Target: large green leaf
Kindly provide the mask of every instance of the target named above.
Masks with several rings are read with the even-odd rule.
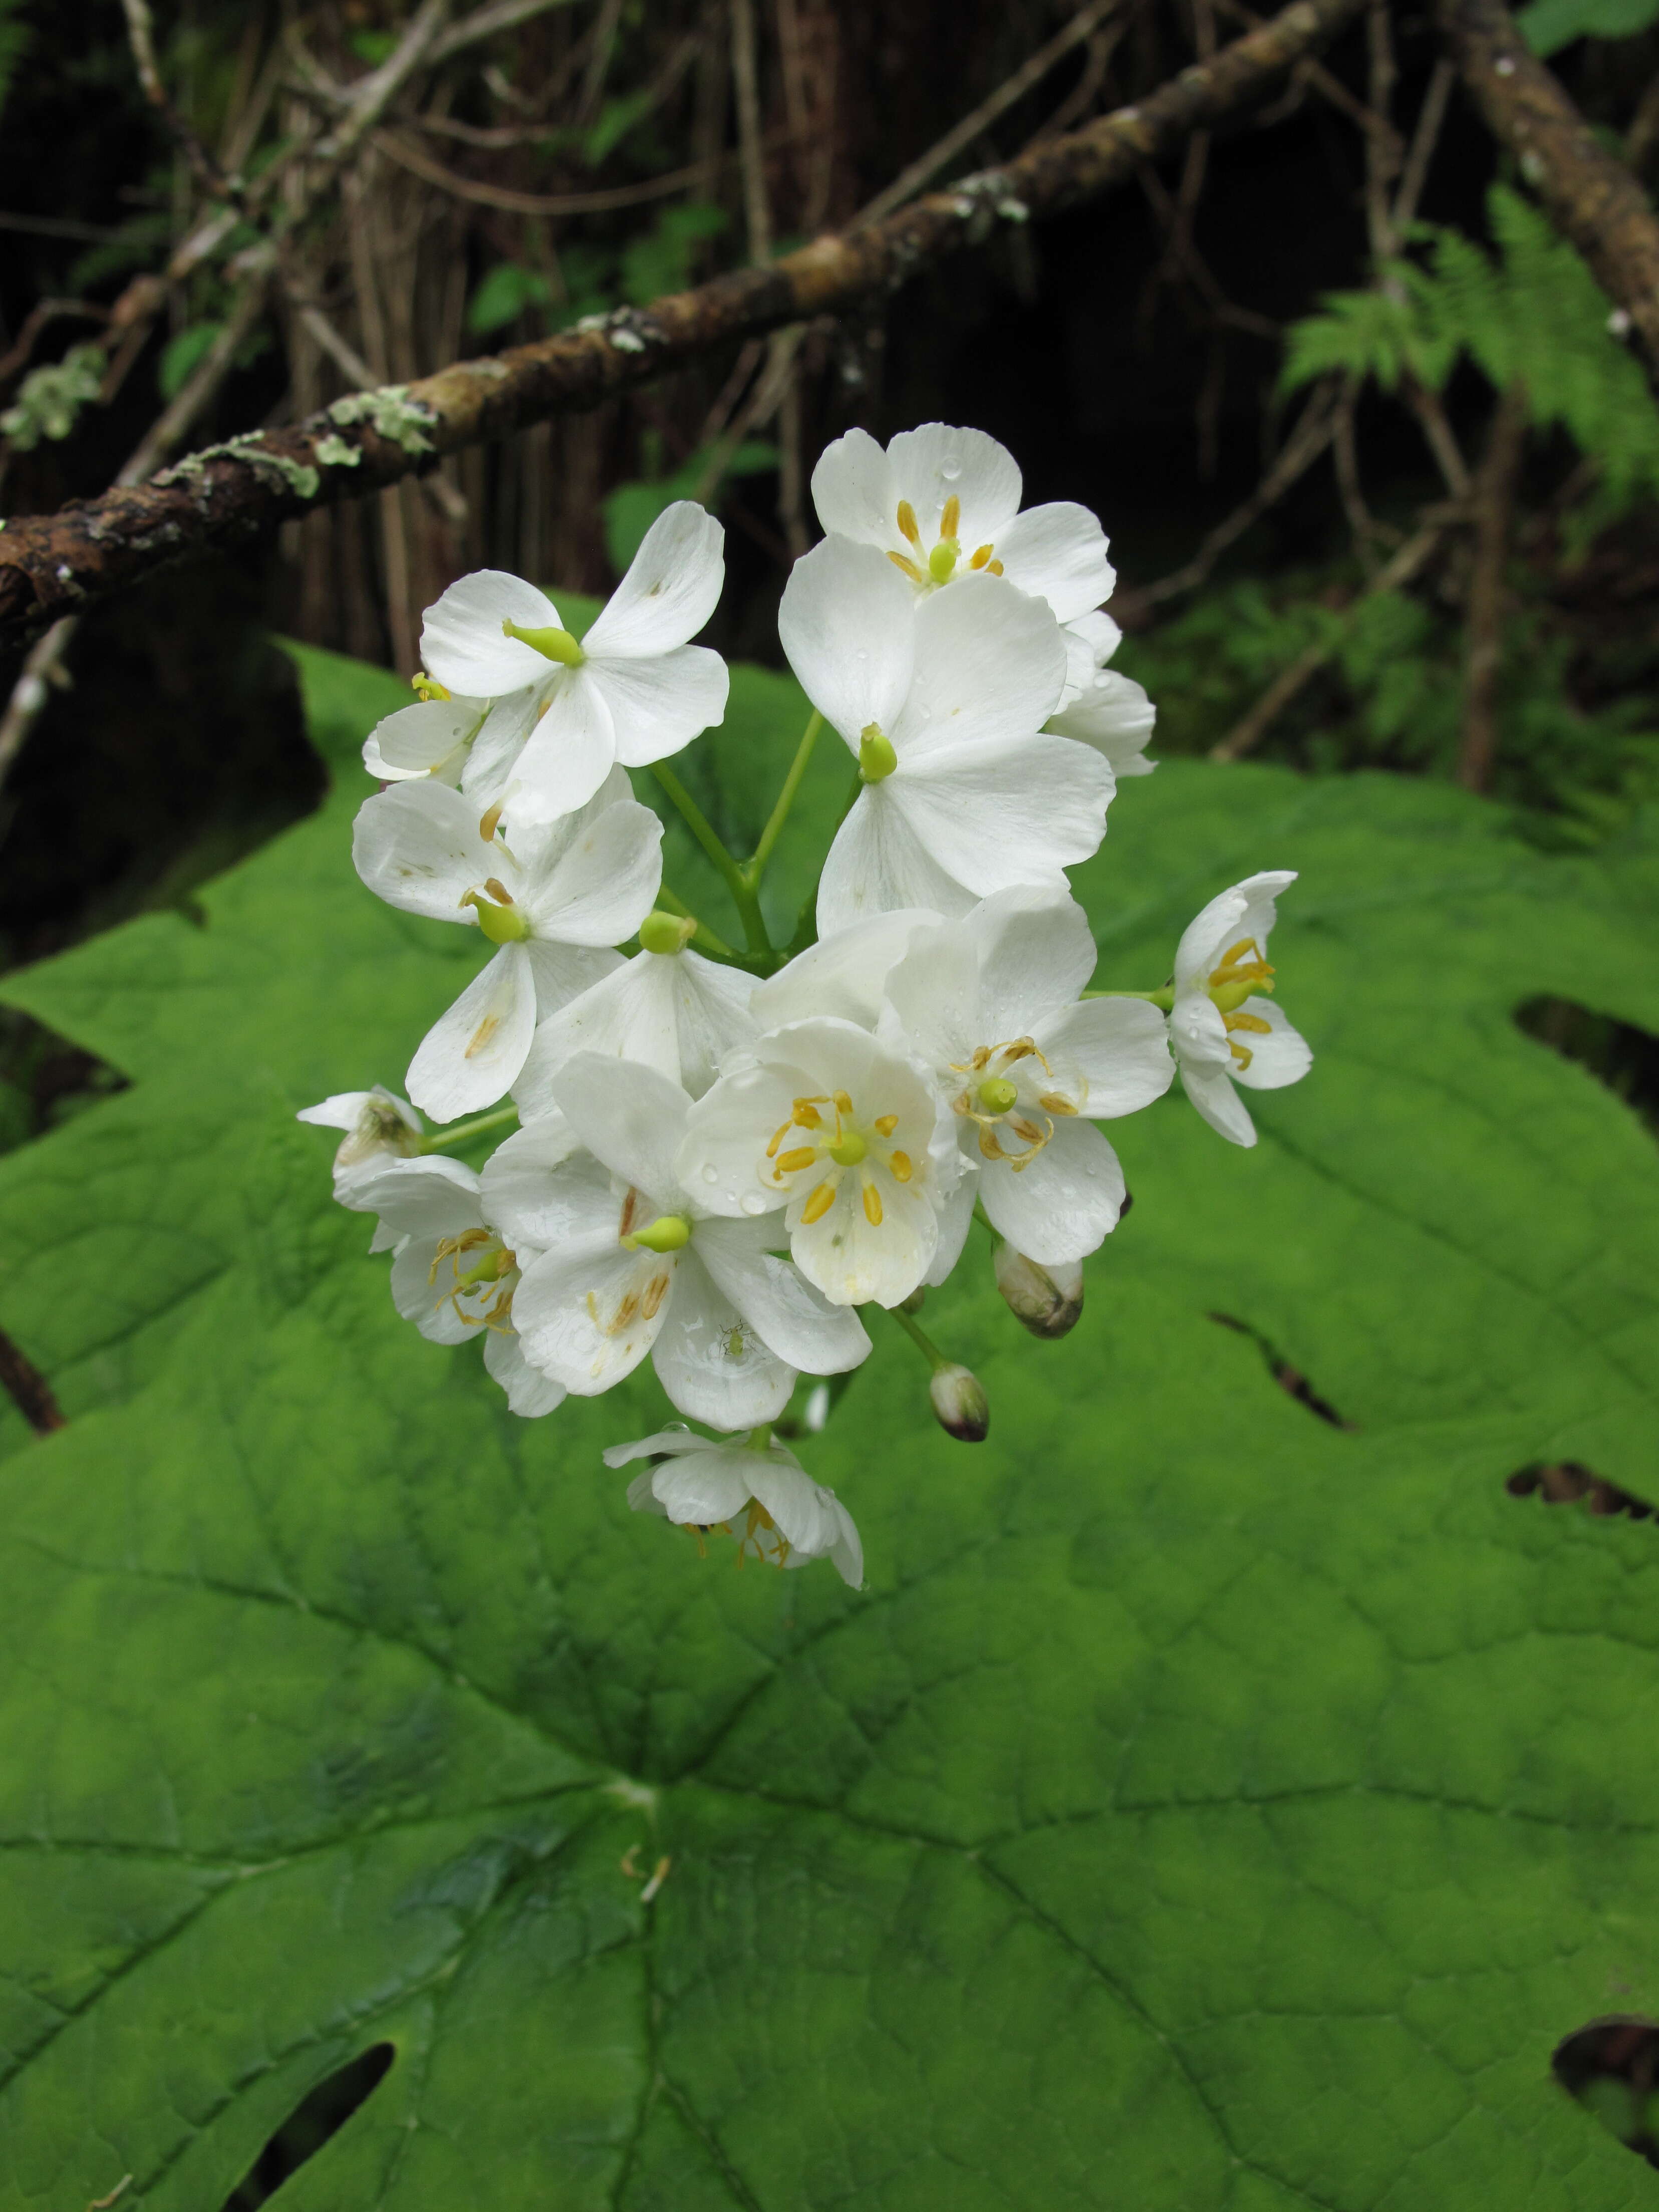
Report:
[[[7,982],[6,997],[130,1073],[133,1088],[0,1163],[0,1322],[52,1377],[72,1419],[45,1443],[9,1431],[0,1537],[0,2207],[72,2212],[128,2174],[145,2212],[214,2212],[308,2088],[379,2043],[396,2054],[380,2086],[281,2193],[294,2212],[528,2205],[667,2212],[1110,2208],[1112,2212],[1435,2212],[1475,2204],[1613,2212],[1653,2185],[1550,2077],[1553,2045],[1593,2016],[1659,2006],[1659,1803],[1648,1718],[1659,1675],[1659,1538],[1505,1493],[1522,1463],[1571,1457],[1651,1498],[1659,1160],[1622,1103],[1514,1025],[1516,1004],[1545,992],[1659,1029],[1652,842],[1589,864],[1539,857],[1476,803],[1421,785],[1172,764],[1121,795],[1104,855],[1083,874],[1110,981],[1160,981],[1177,928],[1215,888],[1260,865],[1301,868],[1274,945],[1284,1000],[1321,1055],[1300,1089],[1256,1101],[1262,1145],[1241,1155],[1174,1099],[1120,1132],[1137,1207],[1092,1270],[1083,1327],[1046,1347],[1012,1328],[975,1247],[929,1319],[990,1389],[992,1441],[965,1450],[931,1425],[910,1347],[884,1340],[807,1456],[860,1518],[871,1587],[732,1567],[627,1510],[599,1450],[662,1418],[649,1382],[530,1425],[507,1414],[471,1351],[438,1352],[395,1319],[362,1220],[329,1201],[325,1142],[290,1119],[311,1098],[400,1070],[477,956],[468,936],[389,913],[357,888],[346,859],[356,739],[398,692],[373,672],[305,655],[314,729],[342,778],[326,809],[204,894],[204,926],[154,916]],[[753,826],[799,723],[793,687],[756,672],[706,762],[732,821]],[[1307,1375],[1346,1430],[1280,1390],[1261,1345]],[[783,854],[777,912],[799,900],[805,853]]]

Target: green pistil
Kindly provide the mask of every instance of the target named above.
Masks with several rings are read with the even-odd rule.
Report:
[[[960,556],[958,542],[953,539],[939,539],[928,556],[927,567],[934,583],[943,584],[950,580]]]
[[[871,723],[861,731],[859,751],[859,771],[865,784],[872,784],[884,780],[896,770],[897,756],[891,742],[876,723]]]
[[[981,1084],[978,1093],[981,1103],[989,1114],[1000,1115],[1010,1111],[1017,1103],[1018,1092],[1015,1084],[1005,1078],[990,1079]]]
[[[678,955],[695,934],[697,926],[695,918],[673,915],[659,909],[647,916],[638,930],[639,940],[642,950],[662,956]]]
[[[508,619],[502,622],[502,634],[527,645],[550,660],[571,667],[580,666],[586,658],[578,640],[567,630],[557,627],[523,628]]]
[[[659,1254],[668,1254],[682,1250],[690,1240],[691,1224],[685,1217],[666,1213],[622,1241],[627,1247],[646,1249]]]
[[[842,1166],[854,1166],[861,1163],[867,1155],[867,1143],[863,1135],[854,1128],[845,1129],[839,1141],[827,1148],[830,1157]]]
[[[494,944],[500,945],[526,939],[532,934],[531,926],[521,911],[513,905],[495,903],[480,892],[469,891],[461,903],[471,903],[476,909],[481,931]]]

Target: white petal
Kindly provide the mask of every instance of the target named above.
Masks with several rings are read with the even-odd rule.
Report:
[[[1178,989],[1169,1019],[1171,1045],[1182,1066],[1190,1064],[1229,1068],[1232,1063],[1223,1017],[1203,988]]]
[[[884,548],[903,545],[896,524],[897,494],[887,454],[868,432],[854,427],[824,448],[813,471],[810,488],[821,527],[827,537],[838,536]]]
[[[449,1346],[477,1339],[482,1325],[465,1321],[452,1294],[457,1274],[452,1256],[440,1259],[433,1239],[413,1237],[398,1245],[390,1270],[390,1287],[395,1308],[403,1318],[411,1322],[428,1340]]]
[[[1037,730],[1060,702],[1066,674],[1066,648],[1059,625],[1043,600],[1024,595],[1002,579],[973,574],[923,599],[915,610],[914,676],[896,723],[884,724],[905,768],[986,738],[1025,738]]]
[[[939,1219],[930,1195],[913,1185],[899,1185],[884,1169],[867,1164],[860,1170],[842,1171],[829,1209],[811,1224],[799,1218],[807,1194],[799,1193],[788,1209],[792,1255],[801,1272],[835,1305],[855,1305],[872,1301],[887,1307],[898,1304],[923,1281],[939,1245]],[[866,1179],[874,1184],[882,1206],[879,1224],[872,1224],[866,1211],[863,1187]]]
[[[460,787],[480,816],[507,798],[514,770],[535,723],[555,672],[545,666],[541,682],[493,702],[467,756],[460,779]]]
[[[614,721],[617,759],[629,767],[645,766],[678,752],[702,732],[723,721],[729,692],[729,672],[719,653],[700,646],[684,646],[651,660],[593,662],[589,673],[605,695]]]
[[[679,1080],[694,1098],[702,1095],[715,1079],[724,1060],[753,1041],[758,1031],[750,1010],[756,979],[745,971],[709,961],[689,950],[672,958]]]
[[[1093,1251],[1116,1224],[1124,1200],[1125,1183],[1115,1150],[1091,1121],[1057,1121],[1051,1140],[1018,1174],[1006,1163],[984,1162],[980,1171],[980,1196],[993,1225],[1019,1250],[1042,1265],[1075,1261]]]
[[[692,1101],[677,1083],[648,1066],[584,1051],[568,1060],[550,1085],[554,1101],[575,1133],[599,1161],[650,1201],[657,1213],[681,1212],[684,1200],[675,1164]]]
[[[795,563],[783,592],[777,624],[784,652],[808,696],[856,754],[863,728],[873,722],[890,735],[909,686],[913,663],[913,591],[907,580],[876,547],[830,537]]]
[[[1035,1040],[1051,1060],[1063,1056],[1087,1086],[1078,1103],[1081,1112],[1094,1119],[1111,1118],[1141,1109],[1168,1091],[1176,1069],[1169,1048],[1167,1025],[1159,1009],[1141,1000],[1105,998],[1084,1001],[1037,1028]]]
[[[1297,880],[1296,872],[1267,871],[1243,880],[1236,887],[1246,902],[1240,926],[1240,935],[1249,934],[1264,952],[1276,918],[1276,897]]]
[[[1008,450],[983,431],[931,422],[894,436],[887,449],[897,495],[910,501],[924,544],[930,547],[939,536],[943,507],[952,496],[961,504],[958,538],[965,554],[971,554],[981,544],[997,540],[1018,510],[1022,488],[1021,472]]]
[[[592,659],[646,659],[684,645],[707,623],[717,605],[724,580],[723,529],[718,521],[695,501],[679,501],[667,507],[648,530],[618,587],[583,640],[584,651]]]
[[[1251,1057],[1248,1066],[1233,1065],[1232,1080],[1249,1088],[1266,1090],[1285,1086],[1300,1079],[1311,1066],[1313,1056],[1305,1041],[1273,1000],[1257,994],[1245,1001],[1241,1012],[1269,1023],[1270,1035],[1237,1031],[1237,1041],[1250,1048]]]
[[[423,701],[393,712],[380,721],[364,746],[364,763],[369,772],[390,781],[423,777],[444,768],[474,735],[484,717],[485,702],[468,698]]]
[[[653,1498],[667,1517],[677,1524],[708,1528],[738,1519],[750,1496],[748,1453],[730,1447],[695,1455],[678,1453],[663,1465],[652,1470],[648,1478]]]
[[[731,1218],[772,1212],[784,1202],[784,1193],[762,1180],[765,1146],[774,1130],[791,1120],[793,1097],[813,1093],[817,1087],[794,1071],[768,1066],[743,1066],[720,1079],[691,1109],[676,1168],[681,1183],[701,1207]]]
[[[539,938],[588,947],[612,947],[633,933],[653,904],[661,879],[661,823],[653,811],[629,799],[600,806],[606,786],[588,806],[569,818],[575,834],[530,830],[520,848],[526,879],[519,896]]]
[[[486,967],[429,1031],[410,1065],[407,1086],[410,1098],[440,1123],[483,1109],[504,1097],[519,1075],[536,1029],[536,988],[531,962],[522,943],[501,946]]]
[[[726,1455],[730,1448],[713,1439],[699,1437],[681,1425],[673,1425],[665,1430],[634,1442],[606,1448],[601,1455],[605,1465],[612,1470],[641,1458],[671,1455]]]
[[[538,1021],[545,1019],[626,964],[616,951],[532,939],[524,944],[534,980]]]
[[[364,1210],[374,1212],[399,1234],[434,1241],[483,1224],[479,1175],[462,1164],[438,1154],[420,1158],[391,1163],[360,1187]]]
[[[1060,623],[1069,623],[1099,606],[1115,588],[1115,573],[1107,557],[1107,540],[1097,520],[1088,509],[1066,501],[1036,507],[1022,513],[997,534],[994,550],[1008,580],[1023,591],[1045,600]]]
[[[790,1565],[844,1551],[848,1562],[836,1561],[845,1578],[856,1586],[862,1577],[862,1559],[855,1527],[830,1490],[814,1482],[781,1447],[775,1446],[766,1453],[750,1455],[755,1463],[750,1477],[751,1494],[766,1510],[793,1553]]]
[[[1174,974],[1177,987],[1190,985],[1207,977],[1216,965],[1221,951],[1237,940],[1248,900],[1242,888],[1234,885],[1211,900],[1181,935],[1176,955]]]
[[[506,1393],[509,1411],[524,1419],[539,1418],[556,1409],[568,1395],[562,1384],[531,1366],[525,1358],[520,1340],[514,1330],[489,1328],[485,1334],[483,1357],[488,1371]]]
[[[939,1077],[967,1060],[981,1043],[998,1042],[1024,1033],[1019,1028],[994,1036],[988,1033],[981,1007],[980,957],[967,921],[937,925],[915,933],[905,957],[894,967],[885,982],[889,1002],[909,1049]]]
[[[770,1349],[794,1369],[817,1374],[840,1373],[858,1365],[869,1354],[870,1340],[856,1314],[848,1308],[833,1306],[789,1264],[766,1248],[780,1235],[776,1219],[700,1221],[694,1231],[692,1248],[725,1297]]]
[[[375,1091],[356,1091],[352,1093],[334,1094],[316,1104],[296,1111],[295,1119],[305,1123],[343,1130],[354,1130],[364,1112],[375,1099]],[[417,1117],[410,1124],[418,1129],[421,1126]]]
[[[513,1317],[527,1359],[579,1395],[597,1395],[624,1378],[650,1351],[663,1324],[676,1263],[672,1257],[626,1250],[614,1243],[605,1254],[578,1245],[543,1253],[526,1271],[514,1294]]]
[[[939,1206],[939,1240],[934,1256],[924,1279],[929,1287],[943,1285],[957,1264],[971,1224],[975,1200],[979,1194],[979,1180],[976,1173],[964,1174]]]
[[[927,909],[946,916],[966,914],[975,896],[942,868],[915,835],[902,806],[895,802],[896,775],[864,788],[836,833],[820,878],[817,911],[817,928],[823,940],[882,914]]]
[[[535,1115],[553,1107],[551,1082],[575,1054],[591,1052],[646,1065],[678,1081],[679,1071],[672,957],[641,952],[539,1025],[514,1091],[522,1112]]]
[[[562,670],[512,769],[506,807],[509,841],[519,825],[550,823],[584,807],[605,783],[616,763],[615,730],[609,706],[590,669]]]
[[[934,913],[921,908],[880,914],[825,936],[754,990],[749,1012],[763,1032],[816,1015],[836,1016],[872,1029],[880,1015],[884,982],[890,969],[903,957],[916,933],[938,921]]]
[[[605,1254],[618,1247],[621,1205],[611,1172],[578,1146],[574,1133],[555,1115],[528,1124],[500,1146],[482,1171],[479,1200],[485,1218],[512,1249],[537,1255],[552,1249]]]
[[[1179,1064],[1182,1088],[1201,1117],[1227,1139],[1245,1148],[1255,1146],[1257,1135],[1247,1109],[1238,1098],[1228,1075],[1221,1067],[1202,1065],[1183,1058]]]
[[[485,569],[459,579],[425,613],[422,635],[422,661],[427,671],[450,692],[476,698],[495,698],[534,683],[546,675],[550,665],[544,654],[502,632],[504,619],[526,629],[562,627],[554,603],[533,586],[506,572]]]
[[[653,1350],[653,1365],[665,1390],[678,1411],[714,1427],[733,1431],[776,1419],[787,1404],[795,1381],[795,1370],[775,1355],[714,1285],[693,1251],[680,1255],[663,1325]]]
[[[1064,887],[1063,869],[1091,857],[1104,835],[1106,809],[1113,788],[1110,770],[1099,757],[1064,739],[1036,735],[1018,744],[984,744],[914,773],[902,769],[880,786],[915,841],[937,866],[977,898],[1018,884]]]
[[[361,878],[378,896],[403,910],[443,921],[476,924],[474,909],[460,902],[465,892],[497,871],[492,850],[478,836],[478,815],[472,803],[448,787],[424,781],[396,786],[368,799],[359,811],[353,827],[352,860]]]
[[[1157,763],[1144,759],[1144,748],[1151,738],[1156,721],[1156,709],[1142,686],[1126,676],[1109,669],[1094,676],[1086,692],[1048,720],[1048,731],[1091,745],[1109,762],[1116,776],[1151,774]]]
[[[986,1032],[975,1043],[995,1043],[1032,1033],[1037,1025],[1076,1000],[1092,975],[1098,957],[1086,913],[1066,890],[1022,884],[990,895],[977,906],[964,926],[978,952]]]

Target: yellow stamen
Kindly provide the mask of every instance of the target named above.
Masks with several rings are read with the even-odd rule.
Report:
[[[999,560],[993,559],[988,563],[987,573],[1000,577],[1004,574],[1004,564]]]
[[[888,1115],[878,1118],[872,1124],[875,1132],[884,1138],[890,1137],[896,1127],[899,1117],[896,1115]]]
[[[850,1115],[853,1109],[853,1103],[848,1093],[844,1091],[838,1091],[833,1094],[833,1103],[841,1114]]]
[[[1267,1035],[1272,1033],[1272,1026],[1269,1022],[1261,1018],[1240,1012],[1234,1012],[1224,1016],[1224,1026],[1228,1032],[1240,1030],[1258,1034]]]
[[[1011,1125],[1014,1131],[1029,1144],[1040,1145],[1045,1141],[1044,1133],[1034,1124],[1024,1118],[1015,1118],[1011,1120]]]
[[[945,501],[941,516],[939,533],[941,538],[949,539],[956,538],[959,528],[961,510],[959,497],[952,494]]]
[[[778,1174],[793,1174],[811,1164],[817,1156],[815,1147],[797,1147],[779,1154],[776,1167]]]
[[[1238,1062],[1241,1069],[1245,1069],[1251,1064],[1254,1055],[1250,1048],[1237,1042],[1230,1041],[1230,1050],[1232,1055]]]
[[[889,550],[888,558],[915,583],[921,584],[927,580],[926,572],[908,556]]]
[[[920,550],[921,542],[916,517],[913,507],[907,500],[901,500],[897,504],[896,519],[899,529],[907,540]]]
[[[908,1155],[901,1150],[896,1150],[890,1154],[889,1167],[896,1180],[902,1185],[910,1182],[913,1173],[913,1165]]]
[[[498,801],[488,810],[479,821],[479,835],[482,841],[488,842],[494,841],[504,807],[504,801]]]
[[[979,1146],[982,1157],[993,1160],[1002,1160],[1007,1158],[999,1141],[994,1129],[981,1127],[979,1139]]]
[[[872,1227],[879,1227],[883,1219],[883,1209],[880,1196],[873,1182],[866,1181],[863,1188],[863,1209],[867,1220]]]
[[[485,1017],[465,1050],[464,1056],[470,1060],[486,1047],[500,1026],[501,1017],[495,1015]]]
[[[982,569],[992,558],[994,549],[992,544],[988,544],[978,547],[970,557],[969,566],[974,570]]]
[[[1068,1099],[1055,1092],[1045,1092],[1040,1095],[1040,1103],[1048,1113],[1065,1116],[1076,1116],[1078,1108]]]
[[[801,1218],[803,1225],[810,1225],[820,1220],[831,1207],[836,1194],[836,1178],[826,1178],[812,1193],[805,1203]]]
[[[641,1309],[643,1317],[648,1320],[654,1317],[668,1290],[671,1279],[667,1273],[653,1277],[647,1290]]]

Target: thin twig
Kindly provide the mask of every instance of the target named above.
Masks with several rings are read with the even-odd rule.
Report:
[[[1414,221],[1456,76],[1455,69],[1443,58],[1437,61],[1426,91],[1389,219],[1391,228],[1396,239],[1403,238]]]
[[[204,187],[212,197],[238,200],[239,188],[228,177],[173,102],[162,82],[155,52],[153,17],[147,0],[122,0],[129,40],[143,90]]]
[[[0,358],[0,390],[27,367],[40,334],[56,320],[70,319],[104,323],[107,318],[106,309],[81,301],[49,298],[40,301],[28,313],[12,346]]]
[[[459,175],[409,143],[400,133],[388,130],[376,133],[375,148],[403,167],[460,199],[514,213],[543,216],[565,216],[627,208],[674,196],[712,179],[731,165],[733,156],[725,155],[633,184],[572,193],[535,194]]]

